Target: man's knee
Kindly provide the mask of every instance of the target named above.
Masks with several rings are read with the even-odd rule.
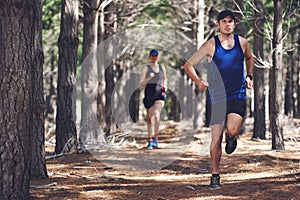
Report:
[[[240,130],[240,126],[227,126],[227,131],[230,135],[234,135],[238,134]]]
[[[239,133],[241,126],[243,118],[238,114],[234,113],[230,113],[227,117],[227,121],[226,126],[227,131],[231,136],[239,134]]]

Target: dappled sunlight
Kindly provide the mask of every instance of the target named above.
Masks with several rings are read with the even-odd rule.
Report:
[[[262,195],[266,199],[293,199],[300,189],[300,171],[299,146],[294,145],[292,150],[288,146],[286,151],[277,151],[271,150],[271,140],[252,140],[251,120],[246,120],[246,133],[239,136],[237,149],[233,154],[229,155],[224,152],[221,162],[221,189],[211,191],[208,186],[211,168],[209,149],[210,130],[206,128],[199,130],[192,130],[190,124],[186,122],[180,123],[169,121],[164,121],[164,127],[161,132],[160,148],[149,151],[145,148],[146,142],[145,123],[140,122],[131,127],[133,131],[125,134],[123,139],[115,137],[116,148],[114,147],[117,153],[113,153],[106,157],[96,157],[101,151],[92,153],[86,152],[79,154],[75,152],[47,160],[47,168],[49,175],[49,179],[32,181],[31,186],[32,198],[47,199],[100,199],[124,199],[140,200],[145,199],[172,199],[176,200],[221,199],[261,199]],[[292,135],[286,134],[286,138],[292,137],[299,137],[299,133],[293,133]],[[192,136],[187,144],[184,136]],[[153,165],[160,166],[153,169]],[[94,145],[95,150],[100,148]],[[178,151],[177,155],[172,151]],[[157,156],[161,159],[156,160]],[[224,147],[224,140],[222,146]]]

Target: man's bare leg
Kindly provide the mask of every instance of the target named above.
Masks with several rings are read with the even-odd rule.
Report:
[[[239,135],[240,130],[243,120],[243,119],[239,114],[233,113],[229,113],[227,116],[227,121],[226,125],[227,131],[229,135],[229,136],[233,137]]]
[[[226,127],[227,131],[226,136],[226,141],[225,152],[228,154],[230,154],[234,152],[236,148],[237,144],[237,135],[239,135],[240,129],[243,119],[239,114],[233,113],[231,113],[227,115],[227,120]]]
[[[224,122],[222,122],[218,124],[211,125],[211,129],[212,139],[210,148],[210,152],[212,165],[212,174],[210,184],[210,189],[217,189],[221,187],[220,182],[220,178],[219,174],[220,170],[220,166],[222,151],[222,146],[221,148],[223,135]]]
[[[220,164],[222,152],[222,147],[221,147],[223,135],[223,130],[224,122],[221,123],[212,125],[211,128],[211,135],[212,139],[210,147],[210,151],[212,166],[212,174],[219,174]]]

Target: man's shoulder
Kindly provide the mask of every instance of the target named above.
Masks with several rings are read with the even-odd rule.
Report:
[[[214,40],[215,39],[211,38],[206,41],[200,46],[205,47],[206,47],[210,46],[214,44]]]
[[[202,48],[208,52],[214,49],[215,45],[215,40],[213,36],[212,38],[208,39],[202,46]]]
[[[217,37],[217,35],[210,37],[207,41],[207,43],[214,43],[215,41],[215,37]]]
[[[248,40],[245,38],[239,35],[237,35],[240,43],[243,48],[246,44],[247,47],[248,43]]]
[[[247,39],[240,35],[236,34],[235,34],[238,38],[239,40],[243,42],[247,42]]]

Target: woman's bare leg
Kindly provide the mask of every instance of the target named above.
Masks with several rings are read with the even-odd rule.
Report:
[[[161,100],[157,100],[154,105],[150,108],[150,117],[153,124],[154,132],[155,137],[157,138],[159,133],[160,119],[161,112],[163,108],[165,102]]]
[[[151,112],[152,114],[151,108],[147,109],[146,110],[147,114],[146,118],[147,126],[148,135],[149,141],[152,141],[152,137],[154,136],[154,129],[153,124],[154,126],[153,121],[151,114],[152,116]]]

